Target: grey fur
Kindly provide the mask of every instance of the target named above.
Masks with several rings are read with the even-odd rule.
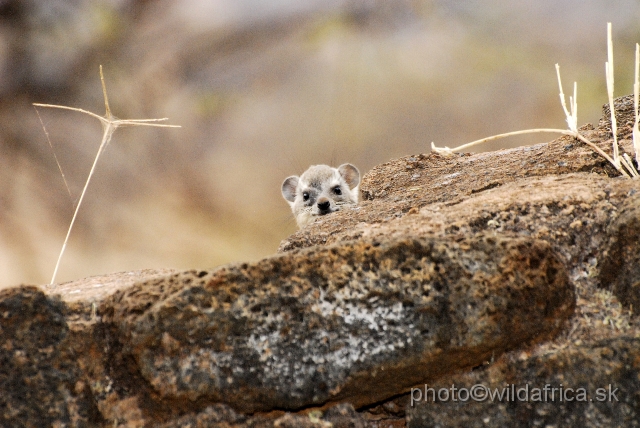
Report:
[[[289,203],[298,225],[301,228],[312,222],[320,216],[341,210],[343,207],[357,204],[359,192],[360,173],[354,165],[347,163],[335,168],[325,165],[315,165],[310,167],[300,176],[291,176],[285,179],[281,189],[284,199]]]

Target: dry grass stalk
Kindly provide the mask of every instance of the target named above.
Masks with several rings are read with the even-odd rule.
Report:
[[[634,91],[634,107],[635,121],[633,129],[633,142],[637,167],[640,169],[640,124],[639,126],[640,118],[639,104],[640,92],[640,44],[636,44],[635,59],[635,68]]]
[[[44,131],[49,145],[52,151],[54,158],[59,170],[70,198],[72,199],[71,192],[62,169],[50,139],[49,133],[47,131],[43,121],[38,110],[34,107],[36,113]]]
[[[148,126],[177,128],[181,126],[153,123],[167,120],[167,118],[155,119],[137,119],[121,120],[112,115],[109,105],[105,82],[103,75],[102,66],[100,66],[100,76],[105,104],[106,112],[104,116],[100,116],[94,113],[81,109],[72,107],[57,105],[34,103],[34,106],[41,107],[64,109],[80,112],[91,116],[99,120],[103,127],[103,136],[97,153],[88,176],[86,180],[71,221],[62,247],[57,260],[50,284],[54,284],[61,260],[67,245],[69,237],[88,187],[91,178],[94,173],[98,160],[106,147],[109,143],[115,130],[121,126]]]
[[[611,30],[611,23],[607,23],[607,40],[608,60],[605,64],[605,70],[607,89],[608,98],[610,106],[611,124],[611,128],[613,136],[613,158],[614,164],[619,170],[620,164],[619,149],[617,139],[617,121],[615,115],[614,100],[613,102],[614,86],[613,49]]]
[[[566,104],[565,97],[561,80],[560,72],[560,68],[559,64],[555,64],[556,70],[559,87],[559,94],[562,106],[565,113],[566,119],[568,126],[569,130],[575,133],[578,133],[577,120],[577,82],[574,82],[574,92],[573,97],[570,97],[570,103],[571,111],[568,111]]]
[[[542,128],[523,130],[506,133],[488,137],[468,143],[452,149],[446,147],[436,147],[432,141],[431,146],[432,151],[445,156],[449,156],[479,144],[506,137],[534,133],[558,133],[572,136],[586,144],[608,161],[624,176],[630,178],[640,177],[633,163],[623,157],[619,156],[617,137],[617,128],[613,98],[614,79],[613,74],[613,48],[611,34],[611,23],[608,23],[608,60],[606,64],[606,73],[608,96],[610,105],[613,137],[613,158],[608,155],[600,148],[580,134],[577,127],[577,85],[575,81],[573,97],[569,97],[570,108],[567,107],[562,85],[559,65],[556,63],[556,68],[561,104],[565,113],[568,130],[548,128]],[[639,59],[638,46],[636,44],[636,83],[634,87],[636,119],[636,124],[634,128],[634,146],[636,153],[636,161],[640,169],[640,132],[638,128],[638,78],[638,63]]]
[[[640,175],[633,165],[633,161],[627,153],[624,153],[620,158],[621,163],[629,172],[633,178],[640,177]]]

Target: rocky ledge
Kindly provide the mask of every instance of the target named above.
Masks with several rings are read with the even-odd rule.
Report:
[[[254,263],[238,263],[195,272],[145,271],[115,274],[47,287],[21,286],[0,291],[0,420],[3,426],[170,427],[408,427],[447,426],[636,426],[640,417],[640,321],[635,313],[640,305],[640,181],[617,177],[616,171],[590,149],[567,137],[534,146],[446,158],[434,154],[409,156],[382,164],[365,175],[361,187],[364,200],[357,207],[327,216],[283,241],[278,254]],[[619,99],[619,136],[623,149],[631,154],[628,98]],[[585,125],[581,132],[606,151],[611,145],[610,125],[603,119],[597,128]]]

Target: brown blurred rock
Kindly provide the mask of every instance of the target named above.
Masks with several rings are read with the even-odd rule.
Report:
[[[196,414],[189,414],[185,416],[177,418],[169,422],[159,425],[159,428],[163,428],[208,427],[213,426],[223,428],[239,427],[244,425],[248,418],[237,413],[227,406],[222,404],[214,404],[216,405],[210,406]]]
[[[617,125],[618,129],[627,127],[635,122],[635,116],[634,99],[633,95],[625,95],[627,96],[619,97],[614,99],[614,107]],[[599,128],[609,132],[611,132],[611,111],[609,103],[607,103],[602,106],[602,115],[599,124]]]
[[[619,211],[619,215],[612,223],[608,234],[610,239],[603,254],[600,271],[599,280],[602,287],[612,290],[624,305],[640,308],[640,195],[635,191],[622,206]]]
[[[83,373],[77,362],[77,357],[71,345],[69,328],[65,320],[65,305],[58,299],[47,296],[38,287],[25,286],[0,291],[0,426],[74,426],[96,426],[104,421],[94,403]]]
[[[555,350],[549,353],[539,353],[528,358],[508,357],[500,360],[483,370],[470,372],[428,385],[438,393],[441,388],[450,390],[453,383],[458,390],[456,397],[463,398],[431,401],[434,392],[427,391],[428,401],[424,400],[424,384],[420,391],[414,391],[414,398],[423,397],[408,407],[408,427],[445,426],[483,427],[490,426],[524,427],[539,426],[578,427],[593,428],[606,426],[627,427],[640,426],[640,393],[637,388],[640,377],[640,338],[622,337]],[[475,401],[459,389],[471,390],[476,385],[486,386],[495,394],[502,394],[502,399],[484,399]]]

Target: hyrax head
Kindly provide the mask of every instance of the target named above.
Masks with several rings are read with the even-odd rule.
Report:
[[[282,195],[289,204],[296,219],[298,226],[301,228],[314,221],[317,217],[340,210],[343,206],[356,204],[358,200],[358,188],[360,177],[358,169],[351,164],[346,163],[336,168],[325,165],[318,165],[312,166],[300,176],[291,176],[284,180],[282,187]]]

